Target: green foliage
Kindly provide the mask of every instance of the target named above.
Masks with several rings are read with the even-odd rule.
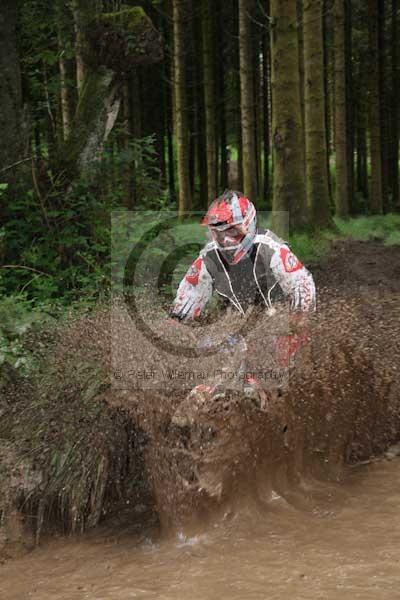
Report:
[[[388,214],[377,216],[359,217],[346,220],[335,218],[335,223],[337,228],[336,232],[332,231],[322,231],[315,235],[303,234],[298,234],[291,236],[290,241],[293,251],[298,255],[300,259],[306,262],[315,262],[328,252],[332,241],[339,239],[347,239],[365,241],[372,240],[381,241],[387,245],[400,244],[400,214]]]
[[[322,256],[328,252],[332,235],[328,232],[324,232],[318,235],[314,236],[304,233],[295,235],[290,237],[290,245],[292,250],[301,261],[306,263],[318,261]]]
[[[132,141],[127,149],[118,150],[115,136],[106,149],[104,155],[94,168],[96,172],[86,179],[77,180],[67,194],[55,184],[45,198],[38,199],[35,190],[29,190],[21,197],[9,197],[7,203],[7,218],[5,227],[0,232],[0,242],[7,249],[6,258],[7,268],[0,268],[0,294],[24,294],[37,305],[58,301],[66,305],[77,300],[91,302],[108,293],[110,282],[110,212],[126,203],[126,172],[133,168],[135,173],[135,190],[141,208],[159,209],[166,201],[166,197],[159,183],[159,172],[155,165],[154,141],[152,137]]]
[[[11,296],[0,299],[0,368],[4,363],[8,363],[13,367],[18,368],[24,365],[28,362],[28,358],[23,349],[20,338],[32,325],[35,319],[35,316],[31,309],[30,304],[24,298]]]
[[[168,202],[167,191],[161,187],[161,174],[157,162],[157,153],[155,149],[155,134],[139,139],[132,138],[127,146],[122,149],[118,146],[118,141],[123,133],[119,127],[115,127],[111,135],[104,154],[102,175],[106,177],[112,172],[113,184],[112,194],[114,199],[113,206],[125,207],[129,208],[126,196],[126,185],[127,175],[129,173],[131,190],[135,198],[135,203],[131,208],[143,210],[157,210],[165,208]]]
[[[55,317],[59,316],[60,310],[56,307],[47,306],[35,307],[32,301],[28,300],[25,294],[0,297],[0,372],[7,366],[17,370],[22,375],[26,376],[37,367],[37,359],[44,344],[40,338],[44,328],[47,324],[55,321]],[[28,340],[37,334],[40,334],[32,345]]]
[[[62,194],[56,184],[41,201],[34,190],[29,190],[19,197],[7,196],[7,184],[0,184],[0,195],[6,195],[7,217],[5,226],[0,229],[0,251],[5,259],[0,267],[0,367],[8,365],[26,376],[37,363],[26,339],[47,322],[59,319],[79,307],[80,311],[95,304],[98,300],[108,294],[110,287],[111,242],[110,237],[110,217],[112,210],[121,208],[126,201],[126,181],[123,175],[134,166],[136,192],[141,208],[152,208],[157,211],[165,205],[166,197],[159,183],[159,172],[155,165],[154,141],[152,137],[132,141],[127,149],[118,150],[117,141],[116,131],[90,178],[77,180],[68,194]],[[134,240],[127,239],[128,246],[133,246]],[[140,225],[136,231],[140,235]]]
[[[24,80],[24,87],[25,101],[29,101],[31,114],[39,128],[45,130],[51,121],[55,121],[55,108],[58,104],[60,87],[58,67],[58,59],[59,51],[57,42],[58,28],[66,31],[63,50],[65,58],[72,59],[74,55],[72,29],[72,19],[61,19],[57,12],[62,3],[49,2],[45,0],[27,0],[21,4],[19,12],[18,33],[22,73]],[[48,97],[46,98],[45,89],[47,89]]]
[[[384,215],[363,217],[359,217],[349,220],[335,219],[338,228],[341,236],[346,238],[362,240],[381,240],[388,245],[400,243],[400,214],[388,214]]]

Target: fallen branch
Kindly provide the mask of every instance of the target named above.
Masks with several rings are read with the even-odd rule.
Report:
[[[34,157],[30,156],[29,157],[16,162],[0,170],[0,173],[2,173],[13,168],[18,165],[31,160]]]
[[[43,217],[49,230],[51,231],[51,227],[48,218],[42,195],[39,187],[36,175],[35,163],[33,157],[32,158],[32,179],[36,193],[40,203],[42,214]]]
[[[16,268],[29,270],[46,276],[51,278],[52,276],[49,274],[31,267],[23,265],[2,265],[0,268]]]

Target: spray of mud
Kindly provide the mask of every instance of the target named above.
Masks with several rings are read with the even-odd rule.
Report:
[[[304,483],[309,477],[340,480],[345,463],[356,463],[380,453],[400,436],[400,403],[397,375],[399,353],[400,311],[397,294],[370,294],[366,297],[333,299],[331,293],[321,290],[318,312],[307,318],[306,328],[308,340],[297,352],[288,372],[281,373],[275,350],[277,336],[288,333],[288,315],[285,307],[274,314],[257,313],[253,321],[247,323],[246,348],[240,343],[229,349],[223,342],[239,331],[244,332],[242,316],[228,315],[206,326],[206,340],[212,339],[219,351],[208,353],[199,351],[190,356],[160,349],[152,336],[138,340],[131,332],[128,313],[118,304],[113,324],[116,328],[118,344],[113,350],[120,366],[125,358],[117,355],[121,348],[130,361],[143,366],[143,373],[153,373],[151,385],[111,390],[108,399],[112,406],[123,407],[147,434],[146,465],[160,519],[165,529],[195,526],[218,514],[226,515],[249,502],[256,506],[268,507],[277,495],[300,507],[304,502]],[[204,347],[200,326],[172,326],[154,318],[151,324],[156,339],[168,340],[168,347],[193,348]],[[244,357],[246,366],[252,372],[273,374],[262,382],[269,401],[263,409],[246,397],[226,373],[241,373]],[[197,373],[205,374],[205,384],[215,380],[225,387],[225,393],[210,401],[195,401],[186,395],[199,380],[188,375],[194,360]],[[165,377],[165,372],[182,374],[178,384]]]

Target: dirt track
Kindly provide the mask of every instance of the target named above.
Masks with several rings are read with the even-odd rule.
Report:
[[[346,294],[354,295],[371,291],[400,293],[400,246],[384,246],[381,242],[343,241],[334,243],[330,255],[312,268],[318,287],[322,286],[331,290],[336,290],[341,294]]]

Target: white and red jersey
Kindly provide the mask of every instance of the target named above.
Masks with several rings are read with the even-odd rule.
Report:
[[[291,251],[287,244],[273,233],[268,231],[256,235],[253,246],[246,256],[236,265],[229,264],[223,257],[215,242],[207,244],[189,269],[179,286],[171,311],[172,316],[181,320],[199,317],[214,291],[229,301],[240,313],[244,314],[249,305],[255,303],[264,303],[266,307],[271,308],[273,304],[282,294],[290,299],[291,310],[306,311],[315,310],[316,294],[314,281],[311,274]]]

